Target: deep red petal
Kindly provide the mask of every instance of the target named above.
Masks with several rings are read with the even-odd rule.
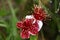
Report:
[[[22,23],[21,21],[17,23],[17,28],[20,28],[18,29],[23,28],[23,21]]]
[[[30,37],[29,31],[27,30],[22,30],[21,35],[20,33],[21,38],[26,39]]]
[[[34,10],[33,14],[36,19],[39,20],[44,20],[46,18],[46,14],[43,8],[38,8],[37,6]]]
[[[28,27],[31,26],[34,19],[25,19],[24,24],[23,22],[24,26]]]
[[[34,9],[34,13],[37,13],[38,12],[38,8],[37,7]]]
[[[30,28],[30,34],[34,35],[38,33],[38,27],[39,29],[37,22],[35,22]]]

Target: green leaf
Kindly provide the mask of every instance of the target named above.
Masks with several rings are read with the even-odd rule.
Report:
[[[30,40],[37,40],[37,36],[36,35],[34,36],[31,35]]]
[[[6,22],[2,19],[0,19],[0,24],[5,24]]]
[[[7,25],[5,24],[0,24],[0,27],[5,27],[6,29]]]
[[[0,20],[0,27],[4,27],[7,28],[7,24],[4,20]]]
[[[19,36],[18,35],[16,25],[17,21],[18,21],[16,17],[15,12],[12,6],[11,1],[12,0],[7,0],[8,2],[11,13],[11,17],[9,21],[10,21],[10,25],[9,23],[10,27],[10,30],[11,28],[10,33],[10,34],[7,38],[8,40],[12,39],[11,40],[15,39],[13,40],[19,40],[17,39],[21,40]]]

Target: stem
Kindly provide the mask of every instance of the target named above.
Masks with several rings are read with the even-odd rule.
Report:
[[[45,40],[43,32],[43,30],[41,30],[41,34],[42,40]]]

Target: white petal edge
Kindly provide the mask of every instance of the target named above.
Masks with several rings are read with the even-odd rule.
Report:
[[[35,18],[32,24],[33,24],[37,21],[36,20]]]
[[[28,15],[24,18],[29,19],[30,19],[34,18],[33,15]]]
[[[34,34],[29,31],[29,34],[33,35],[37,35],[35,34]]]
[[[39,20],[37,20],[39,27],[38,31],[40,31],[43,25],[43,22]]]

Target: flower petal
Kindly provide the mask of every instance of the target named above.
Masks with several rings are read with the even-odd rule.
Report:
[[[29,19],[30,19],[34,18],[33,15],[28,15],[24,18]]]
[[[35,7],[34,10],[33,15],[35,19],[40,20],[44,20],[46,17],[46,13],[43,8]]]
[[[30,35],[28,31],[26,30],[22,30],[21,34],[19,35],[24,39],[26,39],[30,37]]]
[[[43,22],[39,20],[37,20],[39,27],[38,31],[40,31],[43,25]]]
[[[38,27],[39,29],[38,24],[36,21],[30,28],[30,29],[29,33],[33,35],[34,35],[38,33]]]
[[[23,25],[24,23],[24,26],[28,27],[32,25],[33,20],[34,21],[33,17],[32,19],[25,19]],[[27,24],[28,24],[28,25],[27,26]]]
[[[23,26],[23,21],[22,23],[21,21],[17,23],[17,28],[22,28]]]

